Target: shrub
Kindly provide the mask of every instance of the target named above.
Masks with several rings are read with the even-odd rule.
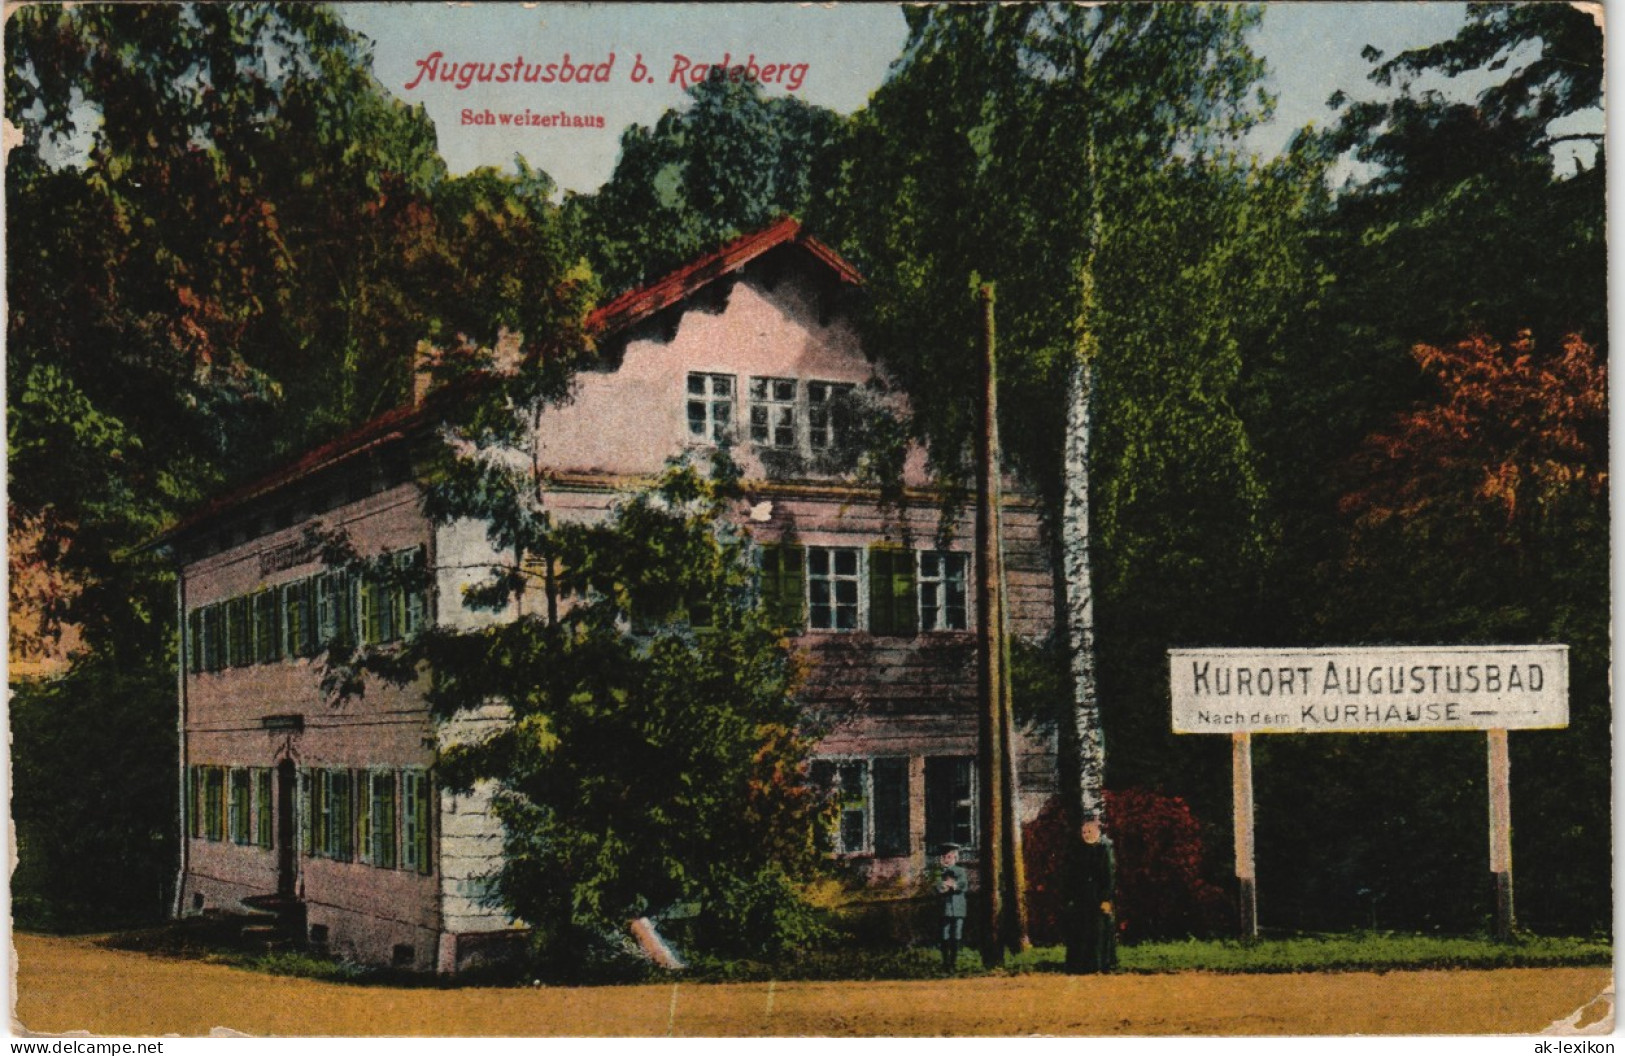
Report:
[[[1227,924],[1231,910],[1222,890],[1203,876],[1206,856],[1199,822],[1183,799],[1144,789],[1107,790],[1105,827],[1115,847],[1117,867],[1117,916],[1122,935],[1127,940],[1209,935]],[[1066,846],[1075,836],[1068,832],[1060,800],[1052,800],[1022,832],[1028,887],[1029,932],[1036,943],[1055,943],[1063,940],[1060,917],[1062,902],[1061,877]]]

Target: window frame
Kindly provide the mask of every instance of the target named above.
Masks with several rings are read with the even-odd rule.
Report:
[[[978,808],[979,794],[976,776],[976,760],[974,755],[934,755],[925,757],[922,790],[924,798],[923,811],[927,842],[953,842],[959,844],[964,851],[973,853],[980,848],[980,813]],[[953,812],[948,823],[949,833],[932,832],[932,788],[931,773],[934,763],[944,761],[965,767],[967,773],[965,797],[954,797],[950,805]],[[962,837],[958,830],[960,826],[958,815],[962,810],[965,814],[964,825],[967,835]]]
[[[837,815],[832,834],[832,852],[836,857],[845,858],[874,856],[874,802],[872,761],[870,757],[853,755],[826,755],[814,757],[809,763],[811,770],[816,771],[821,765],[830,767],[830,782],[827,787],[836,799]],[[861,797],[856,803],[848,802],[844,771],[853,768],[860,770]],[[849,815],[855,815],[861,820],[862,836],[857,847],[849,846],[846,839],[845,819]]]
[[[805,416],[804,386],[798,378],[774,376],[750,376],[747,390],[749,431],[750,440],[755,447],[776,451],[802,452],[805,431],[802,423]],[[776,386],[789,385],[790,396],[786,398],[779,396]],[[788,426],[784,425],[774,411],[788,411]],[[789,429],[788,442],[780,442],[780,429]],[[763,411],[763,422],[758,424],[758,410]],[[759,428],[764,431],[766,439],[757,437]]]
[[[737,375],[713,371],[688,371],[685,387],[685,438],[689,444],[715,446],[733,443],[738,416],[739,388]],[[728,391],[725,395],[715,393],[715,383],[720,380],[727,381]],[[703,392],[694,392],[695,381],[703,379]],[[703,407],[703,418],[696,419],[693,414],[696,407]],[[726,406],[727,412],[719,417],[716,413],[717,406]],[[695,422],[703,422],[703,430],[697,434],[694,430]]]
[[[434,788],[428,771],[420,768],[405,768],[400,771],[401,791],[400,817],[401,841],[400,868],[427,876],[433,872],[433,855],[432,834],[434,822]]]
[[[804,580],[806,592],[805,607],[805,625],[808,632],[845,634],[863,632],[869,624],[868,571],[866,548],[859,546],[809,545],[805,548]],[[850,626],[840,626],[839,612],[846,604],[839,601],[837,584],[854,583],[853,619]],[[822,605],[829,610],[829,626],[819,626],[817,612],[820,605],[814,598],[816,581],[827,583],[830,588],[830,600]],[[851,573],[841,573],[836,570],[837,556],[843,553],[854,554],[855,568]],[[820,556],[827,557],[827,572],[815,572],[815,559]]]
[[[915,551],[915,586],[917,613],[917,625],[921,633],[958,632],[971,630],[971,556],[968,552],[932,549]],[[954,581],[948,573],[949,559],[957,559],[960,566],[959,584],[961,599],[959,606],[960,622],[958,626],[942,626],[942,616],[955,608],[948,603],[948,592]],[[935,556],[938,560],[938,574],[930,577],[926,572],[926,558]],[[933,606],[926,606],[927,587],[938,590],[938,602]],[[928,622],[927,611],[937,614]]]
[[[810,452],[815,455],[835,450],[840,440],[839,432],[830,414],[830,404],[856,391],[857,383],[809,379],[805,383],[807,414],[807,445]],[[823,397],[815,399],[815,389],[823,391]],[[821,444],[817,437],[821,431],[825,436]]]

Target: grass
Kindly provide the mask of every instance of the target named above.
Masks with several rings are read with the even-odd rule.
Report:
[[[1348,934],[1287,936],[1246,943],[1235,940],[1191,940],[1171,942],[1149,942],[1120,948],[1119,959],[1122,971],[1145,973],[1191,971],[1254,973],[1418,970],[1425,969],[1477,969],[1612,964],[1611,941],[1565,937],[1520,936],[1506,943],[1486,937],[1436,936],[1378,932],[1357,932]],[[1011,960],[1015,970],[1058,970],[1064,954],[1059,947],[1036,949]]]
[[[1270,937],[1251,944],[1229,939],[1144,942],[1119,948],[1119,971],[1140,974],[1185,972],[1260,973],[1386,971],[1602,965],[1613,963],[1610,940],[1526,935],[1505,943],[1485,937],[1449,937],[1380,932]],[[299,951],[257,953],[225,948],[198,930],[172,925],[108,937],[106,945],[161,955],[186,957],[274,974],[354,984],[400,986],[528,985],[532,974],[519,966],[493,967],[470,976],[451,978],[360,966]],[[851,948],[814,951],[783,962],[697,958],[677,978],[693,982],[812,981],[942,978],[939,955],[934,948],[899,946],[890,948]],[[985,970],[976,951],[962,950],[957,975],[1048,973],[1062,972],[1064,948],[1048,945],[1008,958],[1002,969]],[[624,970],[614,977],[573,979],[574,984],[668,980],[674,977],[642,965],[629,976]]]
[[[1447,937],[1371,932],[1345,934],[1290,936],[1245,943],[1235,940],[1188,940],[1169,942],[1147,942],[1119,948],[1119,971],[1147,974],[1195,971],[1227,973],[1261,973],[1475,969],[1611,964],[1613,948],[1608,940],[1526,936],[1505,943],[1485,937]],[[924,947],[889,950],[853,950],[811,953],[784,965],[741,961],[703,961],[695,964],[684,976],[698,981],[736,981],[936,978],[942,976],[938,952]],[[1061,972],[1065,949],[1050,945],[1008,958],[1000,973]],[[984,974],[978,953],[963,951],[957,974]]]

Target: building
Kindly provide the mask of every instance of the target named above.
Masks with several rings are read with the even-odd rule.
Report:
[[[178,599],[186,635],[179,700],[187,812],[178,911],[234,908],[246,899],[298,906],[311,942],[357,960],[455,972],[514,937],[514,925],[482,898],[502,841],[482,795],[454,796],[435,787],[435,747],[501,719],[495,712],[437,725],[411,688],[371,687],[363,697],[335,704],[321,691],[318,655],[335,636],[386,644],[432,623],[466,627],[494,617],[464,608],[460,591],[495,560],[479,523],[434,524],[422,511],[416,469],[431,419],[423,405],[396,410],[199,510],[165,536],[180,568]],[[803,700],[840,719],[820,745],[813,771],[841,789],[838,852],[876,886],[916,880],[935,843],[978,844],[972,766],[976,745],[972,524],[967,510],[941,550],[937,499],[924,492],[908,509],[882,508],[875,493],[821,467],[840,441],[836,404],[876,377],[849,318],[862,279],[835,254],[786,219],[604,306],[593,315],[602,364],[578,377],[573,400],[543,415],[544,501],[556,518],[601,518],[618,495],[659,473],[669,455],[729,438],[746,475],[748,529],[759,548],[764,602],[778,605],[813,661]],[[1054,604],[1035,507],[1012,499],[1004,522],[1014,632],[1031,637],[1047,634]],[[304,530],[313,523],[345,528],[360,551],[428,565],[432,588],[419,594],[326,571]],[[1022,815],[1031,817],[1054,791],[1055,749],[1049,737],[1022,736]],[[908,483],[924,486],[923,457],[909,460]]]

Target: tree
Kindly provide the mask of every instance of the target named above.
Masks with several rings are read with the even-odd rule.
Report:
[[[12,813],[18,858],[11,888],[14,918],[20,926],[56,930],[81,930],[156,923],[171,909],[179,836],[173,670],[158,662],[122,668],[100,657],[79,663],[61,678],[17,684],[10,698]]]
[[[571,197],[568,204],[595,270],[611,295],[629,289],[680,266],[736,236],[765,227],[781,214],[806,216],[836,182],[835,163],[844,122],[837,114],[792,96],[768,98],[758,83],[718,77],[701,81],[688,90],[690,102],[684,110],[668,110],[652,128],[634,124],[622,134],[620,155],[610,180],[594,194]]]
[[[1365,441],[1347,469],[1341,511],[1352,522],[1342,577],[1331,600],[1373,634],[1404,641],[1560,642],[1571,646],[1570,726],[1518,736],[1517,765],[1562,778],[1516,785],[1520,819],[1517,862],[1527,882],[1526,921],[1576,928],[1606,905],[1609,755],[1597,747],[1607,742],[1610,716],[1607,688],[1608,562],[1606,370],[1594,348],[1573,334],[1556,349],[1540,348],[1527,331],[1504,345],[1481,333],[1448,347],[1417,346],[1414,359],[1433,383],[1434,396]],[[1407,603],[1396,607],[1358,584],[1406,584]],[[1552,860],[1587,867],[1555,871]]]
[[[1554,486],[1556,472],[1596,481],[1605,470],[1598,365],[1605,357],[1603,155],[1555,161],[1553,148],[1596,115],[1602,37],[1588,15],[1567,5],[1474,5],[1458,37],[1386,59],[1372,52],[1373,78],[1394,91],[1375,102],[1351,103],[1339,92],[1337,126],[1304,147],[1355,159],[1357,176],[1315,210],[1311,247],[1325,277],[1247,386],[1249,414],[1281,535],[1265,595],[1282,643],[1560,641],[1571,644],[1571,729],[1514,736],[1514,771],[1561,774],[1551,782],[1515,782],[1521,918],[1535,926],[1583,930],[1607,920],[1606,865],[1596,849],[1608,814],[1601,714],[1606,710],[1606,524],[1589,483]],[[1259,811],[1278,819],[1259,833],[1260,875],[1278,877],[1277,914],[1308,927],[1334,926],[1376,915],[1383,923],[1470,929],[1487,909],[1483,880],[1484,751],[1475,738],[1442,736],[1278,739],[1258,746]],[[1419,87],[1422,74],[1505,71],[1471,102]],[[1313,796],[1314,816],[1295,819],[1298,804]],[[1557,860],[1587,863],[1565,873],[1549,866]],[[1318,853],[1330,840],[1343,850],[1334,860]]]
[[[66,622],[84,631],[80,664],[62,687],[33,687],[16,719],[19,770],[54,765],[27,753],[61,746],[43,734],[24,736],[23,723],[66,736],[41,710],[77,693],[63,717],[98,713],[94,728],[126,731],[154,721],[152,686],[173,685],[174,587],[169,568],[145,545],[210,492],[406,398],[412,374],[410,351],[421,338],[466,334],[476,341],[501,325],[530,327],[549,296],[495,285],[538,278],[537,257],[569,259],[526,220],[545,177],[446,179],[427,117],[392,100],[370,73],[367,47],[330,9],[312,4],[33,6],[6,20],[7,115],[23,139],[7,156],[7,288],[8,518],[14,607],[37,605],[34,642],[13,640],[13,654],[52,640]],[[173,812],[96,812],[85,797],[68,797],[83,836],[72,872],[101,876],[149,871],[118,849],[127,838],[169,847]],[[25,845],[27,872],[48,897],[76,891],[68,863],[36,829]],[[116,788],[172,787],[171,751],[131,759]]]
[[[117,560],[225,479],[372,414],[404,394],[409,370],[398,350],[415,342],[422,319],[406,290],[412,243],[421,238],[422,198],[441,171],[427,119],[389,99],[369,73],[364,45],[328,9],[303,4],[32,7],[7,21],[7,114],[24,139],[8,156],[8,392],[12,522],[38,543],[27,559],[60,567],[76,584],[74,618],[97,644],[123,643],[151,654],[168,623],[162,576],[138,561]]]
[[[796,887],[820,868],[829,800],[806,780],[814,731],[793,694],[800,672],[786,641],[755,602],[755,574],[746,536],[732,526],[737,475],[724,455],[708,474],[688,464],[674,465],[653,488],[625,498],[602,523],[555,525],[517,552],[517,560],[469,596],[485,607],[519,601],[519,615],[476,631],[431,630],[399,654],[357,658],[357,669],[407,681],[427,670],[429,705],[446,721],[502,701],[508,716],[499,729],[476,741],[443,747],[437,773],[453,789],[491,781],[504,831],[504,859],[494,887],[503,907],[532,925],[541,952],[572,967],[594,934],[619,931],[629,919],[698,901],[700,949],[745,956],[778,956],[805,945],[822,931]]]
[[[1095,623],[1113,627],[1112,609],[1149,592],[1139,578],[1160,562],[1180,578],[1190,612],[1215,599],[1209,629],[1255,592],[1230,588],[1250,575],[1267,532],[1258,515],[1260,486],[1238,409],[1243,353],[1274,337],[1307,271],[1295,267],[1295,220],[1319,173],[1309,155],[1253,170],[1224,150],[1266,107],[1255,86],[1263,67],[1244,42],[1256,10],[1202,5],[960,6],[910,12],[911,35],[901,63],[854,125],[845,182],[830,222],[870,282],[869,343],[908,394],[935,467],[951,479],[961,471],[973,426],[962,394],[971,390],[977,331],[966,286],[973,275],[999,283],[1002,434],[1008,457],[1043,496],[1054,547],[1053,563],[1067,589],[1056,616],[1073,663],[1074,693],[1061,721],[1066,797],[1080,809],[1098,809],[1106,777],[1099,708],[1117,686],[1135,695],[1155,692],[1113,648],[1090,655]],[[1165,627],[1125,621],[1136,644],[1166,648]],[[1192,501],[1215,515],[1195,522],[1187,513]],[[1121,722],[1137,710],[1125,700],[1115,714]]]

